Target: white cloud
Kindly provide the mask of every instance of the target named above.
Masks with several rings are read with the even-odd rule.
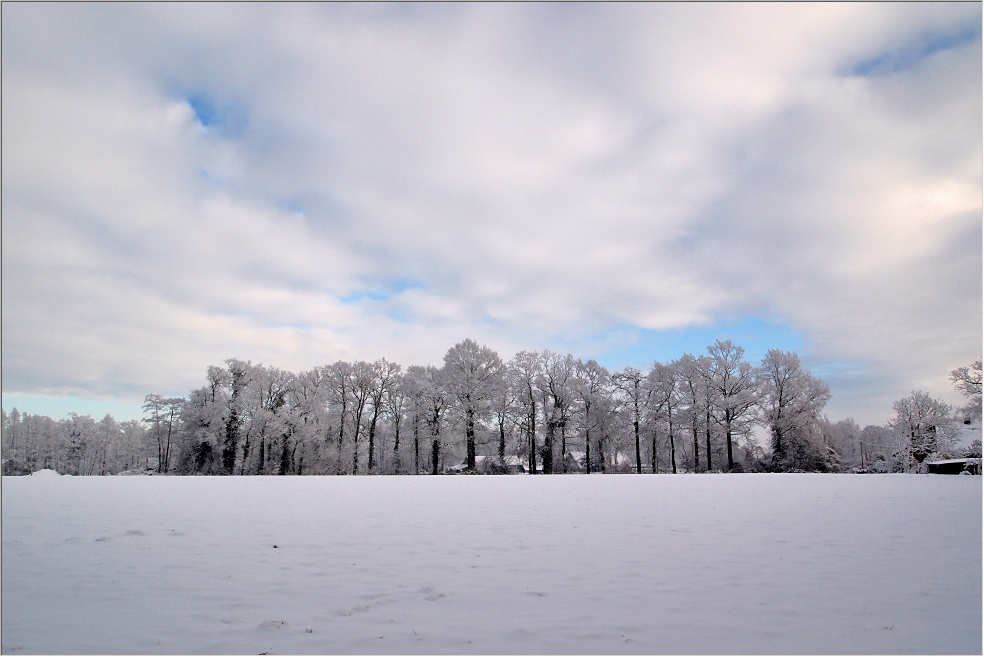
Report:
[[[804,350],[817,368],[857,362],[864,374],[850,381],[833,373],[833,411],[869,419],[912,385],[947,395],[946,371],[980,355],[981,38],[953,37],[980,23],[980,5],[871,4],[683,5],[3,5],[3,346],[4,390],[139,395],[165,386],[174,394],[196,385],[207,365],[235,355],[298,370],[338,358],[388,358],[402,362],[437,362],[448,345],[468,335],[507,350],[605,342],[592,337],[614,328],[677,329],[755,314],[781,318],[804,336]],[[368,294],[399,278],[418,282],[381,300]],[[215,115],[203,125],[192,106],[196,98],[211,101]],[[851,74],[881,60],[905,63],[867,76]]]

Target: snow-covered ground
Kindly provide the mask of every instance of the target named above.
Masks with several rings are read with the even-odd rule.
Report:
[[[171,477],[3,477],[2,482],[2,653],[54,653],[380,653],[473,654],[522,653],[981,653],[981,477],[912,475],[794,475],[775,475],[191,478]]]

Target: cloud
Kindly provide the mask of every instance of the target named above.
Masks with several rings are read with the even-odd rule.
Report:
[[[206,366],[234,356],[297,370],[338,359],[387,357],[403,364],[438,362],[448,346],[468,335],[508,354],[523,348],[605,349],[632,358],[635,336],[688,334],[695,343],[719,327],[780,323],[799,337],[807,364],[828,374],[834,393],[830,412],[872,422],[912,386],[949,396],[946,372],[979,356],[981,337],[981,53],[979,5],[683,4],[675,5],[3,5],[3,370],[5,391],[135,398],[152,391],[178,395],[197,385]]]

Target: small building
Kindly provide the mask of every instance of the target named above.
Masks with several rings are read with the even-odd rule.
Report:
[[[522,474],[526,472],[525,464],[521,458],[517,456],[507,456],[504,463],[500,463],[498,459],[485,455],[476,455],[475,460],[475,473],[484,474]],[[461,474],[467,472],[467,460],[458,465],[451,466],[445,470],[447,474]]]
[[[951,459],[935,461],[926,461],[927,472],[931,474],[966,474],[981,475],[981,458],[962,458],[960,459]]]

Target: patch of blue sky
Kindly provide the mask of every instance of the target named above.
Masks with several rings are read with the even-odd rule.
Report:
[[[982,29],[980,18],[961,25],[959,29],[946,33],[924,34],[918,38],[894,50],[881,53],[857,63],[849,69],[848,74],[853,76],[872,77],[892,74],[911,69],[927,58],[939,52],[981,41]]]
[[[48,416],[55,420],[67,419],[71,413],[90,416],[99,421],[109,413],[117,422],[142,419],[144,415],[141,404],[106,400],[100,400],[70,396],[50,396],[2,393],[2,407],[9,415],[15,407],[21,414]]]
[[[193,91],[189,92],[176,90],[174,94],[185,99],[192,110],[196,121],[202,126],[219,135],[226,138],[237,138],[242,135],[248,124],[247,114],[242,103],[236,100],[228,99],[218,100],[215,95],[202,91]]]
[[[375,301],[386,301],[412,289],[425,289],[426,285],[421,280],[411,277],[396,277],[385,281],[380,284],[362,289],[354,290],[339,299],[342,303],[356,304],[366,300]]]
[[[217,113],[214,104],[208,95],[201,93],[194,93],[187,96],[187,101],[194,113],[197,121],[204,127],[210,127],[215,121]]]
[[[731,320],[721,321],[711,325],[689,327],[677,329],[656,330],[622,326],[596,337],[599,343],[615,345],[607,351],[594,357],[600,363],[610,369],[621,369],[627,365],[647,370],[655,362],[671,362],[687,352],[697,356],[707,353],[707,347],[718,340],[728,340],[745,350],[745,359],[756,366],[770,349],[799,352],[805,341],[801,333],[781,322],[755,316]]]

